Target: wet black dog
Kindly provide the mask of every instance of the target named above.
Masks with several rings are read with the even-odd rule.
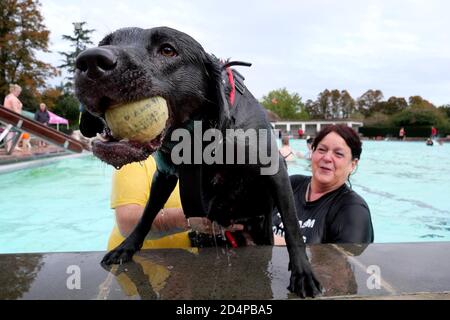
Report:
[[[273,244],[272,221],[271,214],[275,205],[280,211],[286,231],[287,248],[289,252],[291,276],[289,289],[301,296],[314,296],[320,293],[320,286],[311,269],[298,223],[291,186],[284,161],[280,159],[273,135],[264,110],[243,84],[243,77],[229,67],[234,63],[223,63],[203,50],[200,44],[184,33],[165,27],[149,29],[129,28],[119,30],[105,37],[96,48],[88,49],[79,55],[76,62],[77,69],[75,81],[76,95],[86,108],[82,115],[80,127],[83,134],[90,137],[102,132],[106,141],[97,141],[93,146],[94,155],[116,167],[132,162],[145,160],[150,154],[155,153],[158,169],[153,178],[149,200],[142,218],[130,236],[117,248],[106,255],[102,262],[108,264],[129,261],[135,252],[140,249],[156,215],[161,209],[179,180],[182,205],[186,216],[206,216],[224,226],[234,223],[242,223],[256,244]],[[106,110],[115,105],[140,100],[155,96],[163,97],[167,102],[170,117],[162,134],[151,141],[143,143],[114,140],[104,120]],[[184,161],[174,160],[174,150],[179,147],[176,129],[189,133],[193,140],[179,154]],[[210,129],[216,130],[209,137],[209,143],[205,137]],[[228,136],[229,129],[235,129],[234,136]],[[205,154],[215,161],[206,160]],[[256,155],[256,161],[249,160]]]

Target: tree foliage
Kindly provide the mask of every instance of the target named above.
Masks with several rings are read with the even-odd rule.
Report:
[[[311,100],[307,100],[305,107],[307,111],[312,118],[319,119],[346,119],[350,117],[355,111],[355,102],[347,90],[340,91],[336,89],[330,91],[327,89],[320,93],[315,101]]]
[[[66,69],[70,75],[66,78],[69,80],[68,86],[72,88],[72,83],[74,75],[76,69],[75,64],[76,58],[82,51],[86,49],[88,44],[93,44],[90,38],[90,34],[96,30],[94,29],[84,29],[86,22],[73,22],[74,30],[74,35],[63,35],[62,38],[70,42],[73,49],[73,51],[65,52],[58,52],[64,56],[64,63],[58,67]]]
[[[53,112],[69,120],[71,127],[73,128],[78,126],[79,112],[79,102],[74,95],[68,92],[66,92],[59,97],[54,105]]]
[[[39,88],[44,88],[47,78],[58,75],[57,69],[46,63],[36,58],[36,52],[41,51],[48,52],[49,36],[49,32],[43,24],[43,18],[40,12],[40,3],[36,0],[0,0],[0,9],[2,17],[0,21],[0,96],[1,102],[8,91],[8,87],[10,83],[16,83],[29,90],[32,94],[36,94]]]
[[[364,124],[365,126],[374,127],[381,127],[393,125],[391,121],[391,117],[381,112],[373,112],[370,116],[364,119]]]
[[[60,98],[63,94],[63,89],[60,87],[53,87],[45,90],[41,93],[41,101],[46,104],[49,110],[54,110],[57,103]]]
[[[438,108],[444,116],[445,115],[449,120],[450,118],[450,104],[446,104],[448,105],[443,105]]]
[[[373,112],[375,111],[376,106],[383,98],[383,93],[379,90],[375,90],[369,89],[371,90],[366,91],[363,95],[358,98],[356,103],[358,111],[362,113],[363,115],[368,116]]]
[[[270,110],[279,116],[282,120],[294,120],[309,119],[308,115],[305,111],[304,105],[299,94],[297,93],[289,93],[286,88],[271,91],[265,96],[263,96],[261,103],[266,109]]]
[[[386,101],[380,101],[374,104],[374,105],[371,109],[370,116],[373,112],[377,113],[381,113],[387,115],[392,115],[404,110],[408,107],[408,103],[407,103],[405,98],[391,97]]]
[[[411,96],[409,99],[409,105],[410,107],[425,108],[435,108],[435,106],[431,103],[420,96]]]
[[[415,106],[413,106],[398,113],[394,115],[392,120],[395,125],[400,126],[424,126],[441,125],[443,120],[444,120],[436,108],[426,108]]]

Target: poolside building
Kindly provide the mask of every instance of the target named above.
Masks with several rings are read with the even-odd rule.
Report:
[[[300,128],[303,130],[304,136],[315,136],[323,127],[327,125],[338,124],[344,124],[352,128],[357,132],[359,128],[363,126],[363,121],[347,120],[316,120],[294,121],[288,121],[280,120],[278,121],[271,121],[272,126],[276,131],[280,130],[284,133],[290,135],[294,137],[298,137],[298,131]]]

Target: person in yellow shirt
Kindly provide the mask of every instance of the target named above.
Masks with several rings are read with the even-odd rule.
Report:
[[[131,233],[141,217],[150,194],[150,189],[153,175],[156,170],[156,162],[151,155],[146,161],[127,164],[119,170],[114,170],[112,178],[111,208],[115,210],[116,223],[113,229],[108,242],[108,250],[112,250],[116,247]],[[156,217],[151,229],[141,249],[158,248],[185,248],[192,247],[188,235],[189,229],[188,222],[183,213],[179,193],[178,183],[176,187],[163,208]]]
[[[131,233],[143,214],[145,206],[150,195],[150,191],[153,175],[156,170],[156,162],[151,155],[146,161],[127,164],[118,170],[114,170],[112,178],[112,189],[110,203],[111,208],[115,210],[115,217],[116,223],[112,231],[108,241],[107,250],[109,251],[115,248],[123,242],[127,236]],[[214,230],[217,234],[218,228],[213,229],[211,222],[205,217],[193,217],[186,219],[182,209],[178,183],[167,201],[164,207],[158,214],[153,222],[151,229],[143,244],[142,249],[161,248],[191,248],[191,242],[188,235],[190,231],[196,231],[202,234],[212,234]],[[236,224],[225,229],[231,231],[241,230],[244,226]]]

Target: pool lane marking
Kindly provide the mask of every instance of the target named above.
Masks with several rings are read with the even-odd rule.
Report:
[[[353,256],[353,254],[340,247],[335,244],[332,244],[333,247],[341,253],[346,255],[348,260],[349,260],[355,265],[360,268],[363,272],[367,274],[367,266],[366,266],[361,262]],[[383,279],[382,275],[380,278],[380,283],[381,287],[393,295],[397,295],[399,292],[393,285]]]

